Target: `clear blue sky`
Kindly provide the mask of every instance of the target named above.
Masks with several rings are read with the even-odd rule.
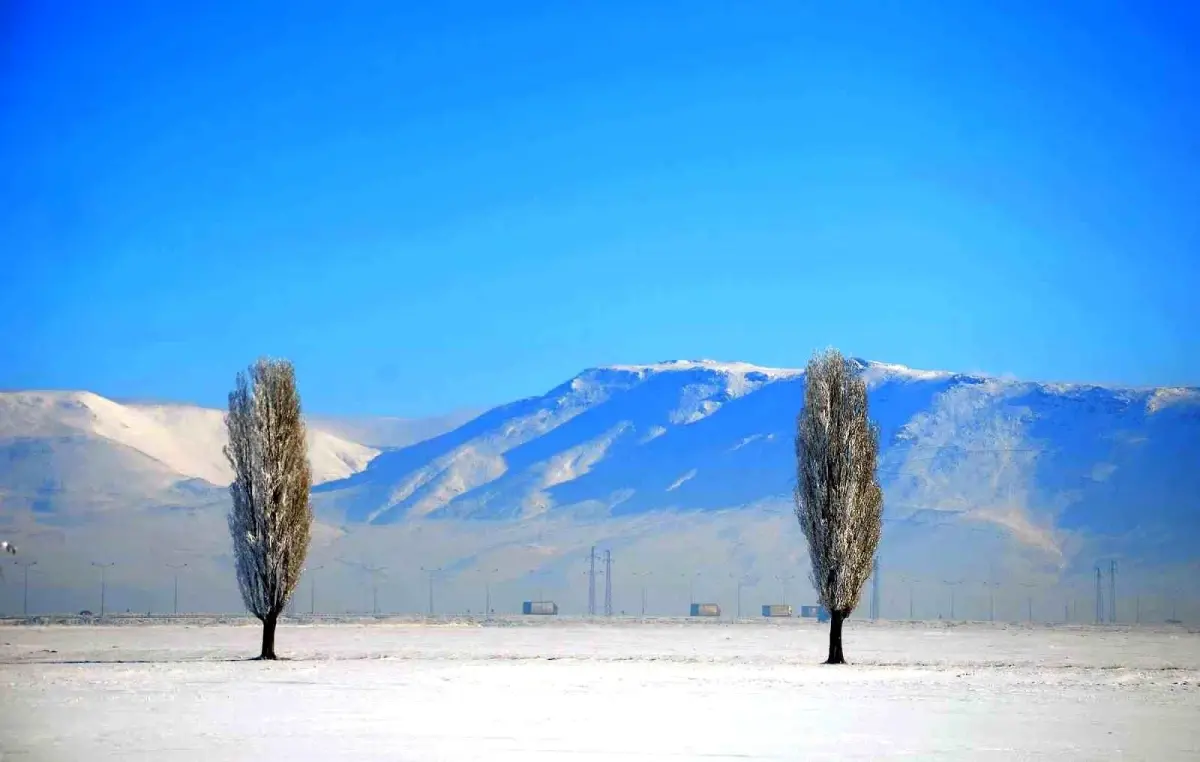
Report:
[[[1200,22],[1188,3],[1004,3],[840,2],[248,3],[16,1],[0,10],[0,388],[87,388],[109,396],[177,399],[220,405],[236,371],[264,352],[295,360],[309,411],[417,415],[540,393],[589,365],[700,357],[800,366],[813,349],[833,344],[852,354],[921,367],[1011,373],[1032,379],[1200,385]]]

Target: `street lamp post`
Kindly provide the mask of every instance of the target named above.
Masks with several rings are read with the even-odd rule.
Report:
[[[308,570],[310,582],[310,618],[315,617],[315,572],[316,572],[324,568],[324,565],[309,568]]]
[[[699,570],[691,573],[684,573],[680,575],[688,579],[689,589],[689,607],[695,604],[694,587],[694,581],[700,574]]]
[[[540,568],[536,568],[528,571],[530,590],[532,591],[536,584],[536,601],[544,601],[544,588],[545,578],[547,571]]]
[[[795,578],[795,575],[789,574],[790,575],[776,574],[775,579],[780,582],[781,588],[781,604],[786,605],[786,583]]]
[[[428,610],[429,616],[433,616],[435,611],[434,602],[434,575],[442,571],[442,567],[432,568],[427,568],[422,566],[421,570],[425,572],[429,575],[428,584]]]
[[[28,590],[29,570],[31,566],[37,565],[37,560],[29,560],[31,561],[15,562],[19,565],[24,567],[24,579],[23,602],[23,616],[28,616]]]
[[[349,561],[342,558],[335,559],[349,566],[355,566],[364,570],[371,576],[372,586],[372,616],[378,616],[378,575],[385,571],[387,567],[377,566],[373,566],[363,563]]]
[[[950,599],[950,621],[955,621],[955,597],[956,587],[964,582],[964,580],[960,580],[954,581],[944,580],[943,584],[950,586],[950,590],[951,594]]]
[[[101,596],[100,617],[105,617],[106,595],[106,569],[115,565],[115,562],[104,564],[97,562],[92,562],[92,566],[100,568],[101,572]]]
[[[633,572],[633,576],[639,579],[640,583],[641,605],[641,616],[644,617],[646,613],[646,588],[645,577],[652,575],[652,571],[642,571],[640,572]]]
[[[988,580],[988,582],[981,583],[989,590],[989,622],[994,622],[994,589],[999,584]]]
[[[364,569],[371,575],[372,583],[372,595],[373,599],[372,612],[373,616],[379,616],[378,599],[378,576],[386,570],[386,567],[377,567],[364,565]]]
[[[485,575],[485,619],[491,619],[490,591],[490,585],[491,575],[499,572],[498,568],[479,570]],[[432,603],[430,607],[432,609]]]
[[[909,620],[911,621],[915,619],[914,610],[914,584],[921,581],[918,579],[907,577],[900,577],[901,581],[906,582],[909,588]]]
[[[1031,624],[1033,620],[1032,613],[1032,602],[1033,596],[1032,593],[1027,594],[1027,622]],[[1036,583],[1021,583],[1021,586],[1029,590],[1035,589],[1037,587]]]
[[[178,586],[179,570],[188,567],[187,563],[181,564],[167,564],[168,568],[174,569],[173,611],[173,615],[178,615]]]

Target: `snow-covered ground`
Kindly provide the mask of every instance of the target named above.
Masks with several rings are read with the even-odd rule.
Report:
[[[0,626],[0,758],[7,760],[421,760],[640,759],[1082,759],[1194,759],[1200,744],[1200,634],[1179,629],[849,623],[847,633],[848,667],[823,667],[826,628],[806,621],[699,622],[680,620],[647,621],[502,620],[492,623],[352,623],[281,626],[279,663],[252,662],[260,631],[251,624],[108,626]]]

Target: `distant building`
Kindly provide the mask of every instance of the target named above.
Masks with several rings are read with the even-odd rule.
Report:
[[[789,617],[793,616],[793,609],[791,605],[783,604],[771,604],[762,606],[762,616],[767,617]]]
[[[697,617],[719,617],[721,613],[720,605],[713,603],[692,603],[690,609],[690,616]]]
[[[558,606],[552,601],[524,601],[522,611],[523,615],[558,615]]]
[[[830,618],[828,612],[821,606],[816,606],[806,605],[801,607],[800,617],[805,618],[815,618],[820,622],[828,622]]]

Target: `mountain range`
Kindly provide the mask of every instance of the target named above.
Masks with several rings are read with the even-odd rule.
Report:
[[[755,521],[787,522],[794,469],[793,431],[803,399],[804,373],[800,370],[700,360],[592,368],[547,392],[484,411],[425,420],[309,418],[309,438],[320,545],[371,531],[458,533],[478,539],[470,548],[444,549],[441,568],[464,569],[522,549],[543,559],[572,557],[599,532],[611,541],[674,543],[663,533],[687,520],[740,538]],[[871,413],[881,428],[880,478],[885,490],[885,558],[918,566],[931,551],[968,560],[988,542],[999,558],[1018,558],[1057,574],[1088,569],[1099,554],[1146,566],[1194,562],[1200,520],[1200,388],[1123,388],[1033,382],[854,360],[868,385]],[[184,404],[121,404],[87,392],[9,392],[0,396],[0,530],[21,540],[50,530],[80,532],[108,521],[110,530],[187,515],[213,528],[212,559],[228,544],[218,525],[227,501],[222,412]],[[547,543],[545,533],[567,534],[566,526],[591,528],[574,543]],[[747,555],[735,562],[749,575],[757,562]]]
[[[804,372],[702,360],[590,369],[543,395],[500,406],[454,429],[411,446],[380,453],[361,472],[323,484],[315,491],[324,510],[347,522],[385,523],[417,518],[526,519],[557,510],[611,516],[667,510],[714,510],[789,500],[794,471],[793,424],[803,398]],[[998,526],[1033,544],[1054,545],[1057,530],[1084,530],[1111,536],[1200,520],[1200,390],[1189,388],[1130,389],[1071,384],[1041,384],[856,361],[868,385],[872,413],[881,431],[880,473],[890,518],[961,516]]]

